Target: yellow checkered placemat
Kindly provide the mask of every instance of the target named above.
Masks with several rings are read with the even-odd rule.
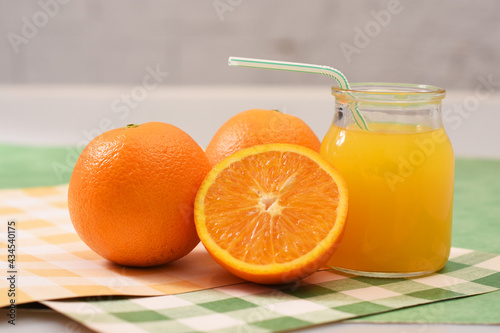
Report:
[[[71,223],[67,207],[67,185],[49,187],[8,190],[0,190],[0,267],[6,274],[6,278],[0,279],[0,307],[10,305],[9,290],[14,290],[16,304],[53,299],[106,295],[126,295],[147,296],[173,294],[241,283],[240,279],[227,272],[213,261],[200,243],[188,256],[169,264],[152,268],[132,268],[114,264],[94,253],[80,240]]]
[[[374,278],[349,276],[328,271],[317,272],[297,283],[281,286],[267,286],[245,283],[174,295],[151,297],[106,297],[71,300],[43,301],[44,304],[98,332],[143,332],[202,332],[221,333],[244,332],[281,332],[349,319],[421,305],[498,291],[500,287],[500,255],[452,247],[450,258],[445,268],[431,275],[412,278]],[[482,311],[491,312],[492,304]],[[495,324],[500,323],[497,312]]]

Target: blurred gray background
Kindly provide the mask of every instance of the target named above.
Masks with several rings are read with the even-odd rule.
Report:
[[[329,88],[335,82],[329,77],[300,73],[228,67],[228,56],[250,57],[320,64],[338,68],[353,82],[379,81],[430,84],[446,88],[447,96],[443,102],[443,123],[459,156],[500,157],[500,112],[500,1],[430,0],[303,1],[295,0],[208,0],[202,1],[102,0],[0,0],[0,142],[33,145],[83,145],[107,129],[123,126],[131,122],[163,121],[174,124],[193,136],[201,146],[206,146],[217,129],[232,115],[250,108],[278,109],[302,118],[321,139],[327,131],[333,116],[333,100]]]
[[[315,75],[227,67],[227,56],[252,57],[330,65],[339,69],[352,81],[385,81],[432,84],[448,89],[474,89],[480,76],[492,76],[493,80],[500,81],[500,2],[496,0],[473,1],[455,0],[436,1],[386,0],[353,1],[285,0],[271,1],[225,0],[192,1],[86,0],[26,0],[20,1],[0,0],[0,84],[140,84],[147,66],[170,73],[161,85],[252,85],[267,84],[316,85],[331,84],[331,79]]]

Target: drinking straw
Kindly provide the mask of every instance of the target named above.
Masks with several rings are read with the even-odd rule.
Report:
[[[349,90],[349,84],[347,79],[343,73],[336,69],[328,66],[309,64],[303,63],[289,62],[270,60],[250,58],[234,57],[229,57],[228,62],[229,66],[247,67],[269,69],[278,70],[299,72],[321,74],[334,78],[337,82],[340,88],[344,90]],[[361,129],[368,130],[366,123],[356,107],[353,116],[356,123]],[[361,122],[363,126],[360,125]]]

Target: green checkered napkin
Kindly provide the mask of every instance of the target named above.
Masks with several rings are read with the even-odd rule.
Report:
[[[329,271],[317,272],[297,285],[276,288],[250,283],[246,283],[181,294],[153,297],[124,298],[120,297],[90,298],[86,300],[58,301],[48,301],[42,303],[99,332],[278,332],[384,312],[411,306],[495,291],[500,289],[500,255],[464,249],[453,248],[448,264],[439,273],[424,277],[408,279],[384,279],[346,276]]]

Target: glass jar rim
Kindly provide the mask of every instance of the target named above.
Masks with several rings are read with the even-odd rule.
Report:
[[[396,102],[411,101],[417,102],[428,101],[440,101],[445,97],[446,91],[439,87],[430,85],[418,84],[397,83],[377,82],[362,82],[360,83],[354,83],[350,84],[350,89],[342,89],[337,86],[331,88],[332,95],[347,100],[374,101],[381,101],[388,102],[392,101]]]

